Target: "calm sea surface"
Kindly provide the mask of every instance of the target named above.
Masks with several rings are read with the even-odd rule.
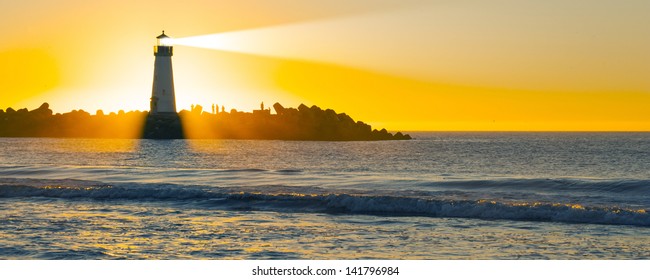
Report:
[[[0,138],[0,259],[486,259],[649,259],[650,236],[650,133],[415,133],[412,141],[362,142],[244,141],[240,140],[129,140]]]

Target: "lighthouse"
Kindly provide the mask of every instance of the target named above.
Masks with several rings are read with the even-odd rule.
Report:
[[[171,43],[171,38],[164,33],[164,30],[161,35],[157,36],[157,41],[154,47],[154,54],[155,58],[154,67],[154,72],[152,94],[150,101],[150,114],[154,115],[169,114],[175,114],[176,110],[175,95],[173,77],[172,62],[171,58],[173,54],[173,47]]]

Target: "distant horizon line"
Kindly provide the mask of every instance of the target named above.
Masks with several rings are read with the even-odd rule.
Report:
[[[405,133],[650,133],[650,130],[399,130]]]

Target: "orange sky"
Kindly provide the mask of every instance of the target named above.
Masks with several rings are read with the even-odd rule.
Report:
[[[215,50],[176,45],[173,60],[178,108],[185,109],[196,103],[208,107],[213,103],[248,111],[259,107],[260,102],[296,107],[301,103],[334,109],[374,125],[396,130],[650,130],[650,16],[650,2],[644,0],[614,1],[519,1],[341,0],[319,1],[310,0],[180,1],[134,1],[29,0],[0,2],[0,86],[0,108],[36,108],[46,100],[57,113],[80,108],[89,111],[148,110],[154,60],[152,47],[161,30],[174,37],[221,33],[230,43]]]

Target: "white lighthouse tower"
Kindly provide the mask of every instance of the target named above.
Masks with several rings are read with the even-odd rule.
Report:
[[[154,54],[155,58],[153,84],[152,91],[152,95],[150,103],[150,114],[154,115],[167,114],[175,114],[176,110],[175,95],[173,77],[172,62],[171,58],[173,54],[173,47],[171,44],[171,38],[164,33],[164,30],[163,33],[157,37],[157,43],[154,47]]]

